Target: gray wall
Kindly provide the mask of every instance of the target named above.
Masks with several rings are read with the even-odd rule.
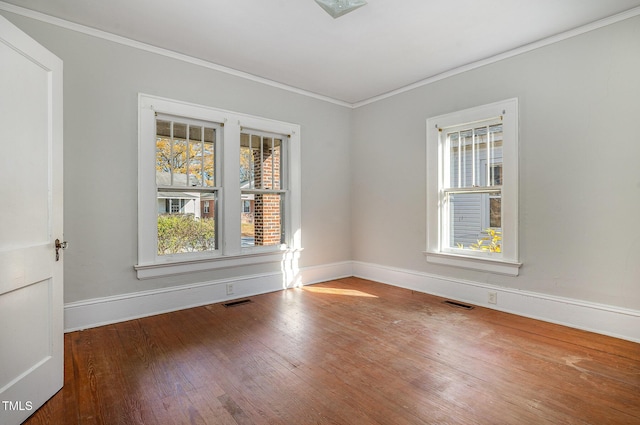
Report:
[[[339,106],[201,67],[100,39],[9,13],[3,12],[4,16],[64,61],[64,132],[65,238],[71,243],[65,254],[65,303],[75,301],[250,274],[280,270],[280,264],[264,265],[142,281],[136,279],[133,266],[137,261],[137,94],[141,92],[294,123],[301,124],[302,150],[302,238],[304,250],[299,265],[303,267],[351,260],[350,229],[350,193],[349,146],[351,109]]]
[[[635,129],[640,118],[640,17],[631,19],[418,88],[353,110],[321,101],[3,12],[6,17],[64,60],[65,152],[65,237],[72,243],[65,255],[65,303],[80,300],[274,270],[278,266],[260,266],[196,274],[186,277],[139,281],[135,277],[137,226],[137,92],[142,92],[295,123],[302,125],[303,198],[302,215],[304,252],[301,267],[354,260],[640,310],[640,165],[640,133]],[[513,278],[428,264],[425,260],[425,122],[428,117],[517,96],[520,102],[520,229],[521,275]]]
[[[640,118],[640,18],[636,17],[604,28],[439,81],[355,110],[352,166],[353,260],[543,293],[640,310],[640,134],[637,129]],[[425,190],[425,120],[429,117],[514,97],[520,100],[520,231],[521,275],[514,278],[427,264],[422,253],[425,249]]]

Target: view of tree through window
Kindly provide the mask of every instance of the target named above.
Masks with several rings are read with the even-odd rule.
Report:
[[[216,129],[209,124],[157,118],[156,123],[156,171],[158,228],[158,255],[162,255],[215,250],[217,246],[216,237],[216,203],[217,197],[215,165]]]

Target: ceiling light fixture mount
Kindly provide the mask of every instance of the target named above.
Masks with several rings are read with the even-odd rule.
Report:
[[[321,6],[325,11],[335,19],[341,16],[367,4],[367,1],[363,0],[315,0],[317,4]]]

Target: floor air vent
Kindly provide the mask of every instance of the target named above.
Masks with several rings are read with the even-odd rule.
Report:
[[[231,301],[229,302],[223,303],[223,306],[228,308],[230,307],[234,307],[247,304],[253,302],[249,299],[244,299],[242,300]]]
[[[463,309],[470,310],[474,308],[473,306],[466,304],[454,301],[449,300],[445,300],[444,303],[453,307],[461,308]]]

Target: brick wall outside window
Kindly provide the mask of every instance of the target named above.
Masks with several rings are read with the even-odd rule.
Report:
[[[255,234],[255,245],[274,245],[282,243],[281,194],[255,194],[254,216]],[[276,146],[272,151],[270,147],[264,146],[262,152],[257,149],[253,149],[254,161],[254,169],[255,187],[262,189],[280,189],[280,166],[281,150],[280,146]]]

